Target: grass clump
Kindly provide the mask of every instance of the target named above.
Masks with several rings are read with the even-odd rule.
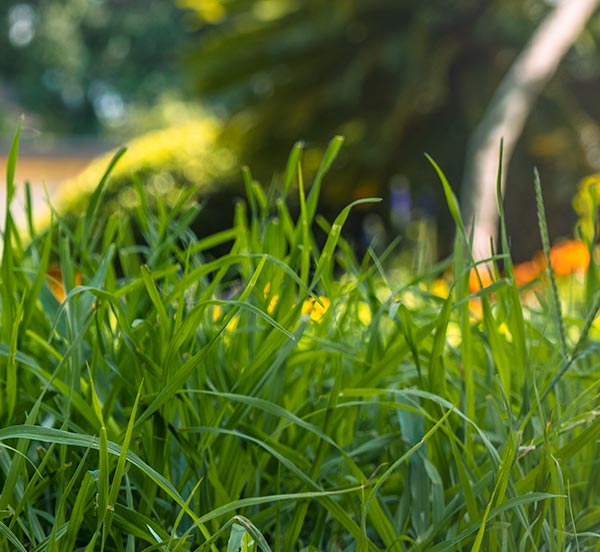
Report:
[[[238,205],[234,228],[201,238],[188,229],[199,211],[184,192],[171,209],[146,210],[143,185],[136,184],[140,207],[130,215],[98,219],[97,208],[103,199],[103,178],[86,212],[74,227],[56,215],[49,230],[37,234],[30,223],[28,240],[21,239],[7,208],[1,276],[0,409],[0,550],[71,551],[359,550],[592,550],[597,546],[600,517],[597,506],[598,408],[598,351],[591,335],[596,306],[588,316],[564,318],[555,298],[524,309],[510,267],[490,286],[472,294],[468,288],[471,271],[467,237],[459,233],[454,258],[407,282],[384,268],[392,252],[357,260],[340,233],[353,205],[343,210],[331,225],[316,214],[321,185],[342,143],[333,139],[309,189],[303,182],[300,145],[293,149],[286,170],[268,191],[244,171],[248,202]],[[449,265],[455,276],[449,292],[439,297],[430,285]],[[293,188],[299,193],[300,215],[294,219],[285,203]],[[8,197],[12,195],[18,135],[8,163]],[[442,180],[460,229],[461,224],[449,184]],[[481,318],[473,319],[471,301],[481,301]],[[229,252],[215,257],[209,253],[219,245]],[[54,275],[54,291],[48,280],[49,267]],[[575,342],[568,330],[579,328]]]

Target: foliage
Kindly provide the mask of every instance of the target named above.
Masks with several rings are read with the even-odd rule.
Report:
[[[273,1],[233,0],[180,0],[180,5],[193,11],[204,26],[196,47],[187,55],[188,65],[201,99],[227,108],[233,118],[230,124],[232,136],[240,138],[247,148],[242,160],[251,160],[256,173],[268,179],[273,159],[283,159],[289,146],[299,135],[311,146],[323,145],[329,135],[342,134],[348,140],[331,193],[342,197],[349,187],[358,187],[358,194],[387,196],[390,186],[397,186],[399,174],[409,181],[416,208],[435,218],[444,202],[434,178],[423,176],[427,168],[422,153],[428,151],[442,163],[454,181],[461,181],[466,141],[477,124],[498,83],[549,8],[548,1],[474,1],[354,0],[287,0]],[[600,164],[600,132],[596,121],[600,118],[595,92],[600,74],[597,53],[597,33],[600,17],[596,17],[570,54],[538,104],[526,129],[517,159],[511,165],[510,187],[518,188],[509,196],[516,234],[532,233],[535,228],[523,228],[523,221],[531,220],[533,213],[524,214],[518,199],[529,181],[530,167],[536,165],[552,187],[551,204],[564,207],[564,189]],[[443,226],[441,237],[448,247],[449,226]],[[559,230],[563,234],[570,229],[570,222]]]
[[[33,124],[39,128],[64,133],[93,133],[104,130],[121,129],[142,105],[147,108],[167,93],[185,97],[185,80],[177,63],[177,53],[189,37],[183,22],[184,16],[171,2],[160,0],[139,0],[124,2],[117,0],[55,0],[40,2],[17,0],[3,0],[3,9],[0,13],[0,48],[4,55],[0,57],[0,96],[11,96],[29,112],[34,113]]]
[[[234,203],[232,196],[241,192],[240,187],[234,188],[233,168],[236,159],[232,148],[225,148],[220,139],[222,124],[213,117],[204,114],[179,125],[142,134],[127,144],[128,153],[110,174],[98,217],[104,219],[117,212],[123,214],[139,208],[141,199],[136,187],[144,183],[144,200],[154,206],[160,202],[167,208],[174,207],[183,191],[191,202],[197,200],[206,205],[201,225],[196,228],[204,232],[215,231],[231,223]],[[60,189],[56,199],[57,208],[67,219],[72,220],[87,209],[93,193],[115,151],[96,159],[78,175],[65,183]],[[49,210],[44,217],[38,217],[38,224],[43,227],[49,223]]]
[[[0,386],[0,512],[0,550],[103,550],[107,551],[294,550],[445,550],[594,549],[600,527],[597,508],[598,350],[588,338],[597,305],[586,318],[573,309],[565,320],[552,292],[541,294],[537,308],[524,310],[505,251],[505,277],[472,295],[467,287],[472,266],[460,234],[452,260],[408,281],[387,265],[391,253],[358,261],[339,233],[354,206],[342,210],[331,225],[315,215],[321,184],[342,143],[334,138],[307,194],[299,146],[293,149],[287,168],[269,191],[244,172],[248,206],[239,205],[234,228],[199,240],[188,228],[198,209],[186,205],[185,191],[171,208],[145,209],[145,188],[137,187],[141,206],[128,217],[116,212],[108,221],[96,219],[107,179],[94,191],[87,211],[73,227],[57,217],[51,230],[38,234],[31,228],[27,243],[17,233],[8,207],[1,267]],[[433,295],[426,284],[450,266],[455,280],[447,297]],[[58,259],[60,282],[65,294],[60,303],[45,280],[52,257]],[[293,219],[285,203],[296,179],[301,215]],[[8,196],[14,193],[15,141],[8,165]],[[472,321],[468,302],[476,297],[482,302],[482,320]],[[217,258],[206,257],[207,249],[225,243],[230,251]],[[131,222],[144,231],[145,245],[134,244]],[[328,233],[323,247],[316,246],[319,227]],[[451,205],[456,206],[449,184],[443,180]]]

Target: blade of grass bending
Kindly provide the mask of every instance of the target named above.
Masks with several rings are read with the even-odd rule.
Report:
[[[341,234],[342,228],[348,217],[352,208],[358,205],[381,202],[382,200],[378,198],[367,198],[354,201],[344,208],[337,216],[332,226],[321,255],[318,260],[316,270],[310,285],[310,290],[314,289],[326,269],[331,266],[334,253]]]
[[[288,159],[284,175],[283,184],[283,192],[284,198],[288,194],[291,188],[296,170],[299,164],[304,146],[304,142],[296,142],[293,147]]]
[[[464,224],[461,215],[458,201],[444,173],[430,155],[425,154],[425,156],[436,172],[442,184],[445,197],[451,215],[462,239],[464,244],[468,246],[468,240]]]
[[[548,230],[542,193],[541,183],[538,171],[534,168],[534,181],[538,222],[539,229],[542,242],[543,253],[546,261],[546,271],[550,280],[551,286],[551,294],[556,315],[556,323],[559,335],[561,351],[564,359],[569,358],[569,354],[566,337],[566,333],[558,287],[554,273],[552,269],[550,255],[550,244]]]
[[[230,535],[228,540],[226,552],[239,552],[242,547],[242,538],[246,535],[246,531],[245,527],[238,524],[234,523],[231,528]]]
[[[243,516],[237,515],[232,518],[232,522],[237,522],[238,526],[243,528],[245,532],[251,536],[259,547],[263,552],[271,552],[271,549],[268,544],[264,537],[251,521]],[[236,552],[237,548],[233,551]]]
[[[237,307],[241,310],[246,310],[255,314],[264,320],[270,325],[275,328],[288,337],[291,341],[296,341],[296,336],[285,328],[278,322],[268,314],[259,308],[246,301],[228,300],[223,301],[219,300],[211,300],[203,303],[206,304],[210,304],[233,305]]]
[[[314,219],[318,202],[323,178],[329,170],[332,164],[336,158],[344,142],[344,138],[341,136],[335,136],[329,143],[321,161],[307,198],[307,213],[309,224],[311,224]]]
[[[472,259],[471,249],[472,237],[468,238],[462,218],[458,201],[444,173],[430,155],[424,154],[436,172],[441,182],[448,207],[457,229],[456,233],[454,251],[454,266],[456,303],[460,303],[468,295],[469,267],[465,267],[465,258]],[[466,303],[460,306],[459,312],[461,336],[461,350],[464,375],[464,401],[467,418],[475,420],[475,384],[473,374],[473,349],[469,305]],[[470,426],[465,424],[465,444],[470,447],[471,431]]]
[[[148,266],[144,265],[141,268],[141,273],[143,281],[149,296],[156,310],[159,322],[160,331],[159,331],[162,342],[167,342],[167,338],[171,333],[171,323],[164,304],[154,280],[154,278]]]

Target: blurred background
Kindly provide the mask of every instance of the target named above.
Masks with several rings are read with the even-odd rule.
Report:
[[[304,140],[306,170],[315,170],[321,152],[333,135],[342,134],[347,142],[323,189],[323,210],[329,215],[358,197],[381,196],[386,201],[376,209],[357,213],[350,223],[351,233],[364,243],[379,235],[382,243],[399,233],[407,243],[427,242],[430,261],[450,252],[452,229],[439,182],[424,156],[427,151],[444,171],[459,196],[467,142],[506,72],[556,0],[241,0],[3,0],[0,15],[0,161],[4,160],[21,113],[25,115],[17,177],[41,191],[44,183],[52,195],[62,183],[73,196],[90,189],[81,179],[98,180],[98,167],[74,178],[91,160],[131,140],[130,162],[115,177],[115,190],[127,189],[130,170],[140,173],[160,193],[191,182],[204,186],[207,195],[241,185],[239,166],[248,163],[257,179],[267,184],[275,171],[282,169],[294,141]],[[600,170],[600,17],[595,14],[534,106],[510,163],[507,180],[506,209],[515,260],[527,259],[539,247],[532,180],[533,167],[540,169],[552,237],[571,235],[576,217],[571,205],[579,180]],[[83,204],[70,198],[73,210]]]

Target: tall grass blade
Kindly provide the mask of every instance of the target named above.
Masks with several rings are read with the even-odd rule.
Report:
[[[552,268],[550,253],[550,243],[543,199],[541,184],[538,171],[534,169],[534,181],[539,230],[542,241],[542,246],[546,264],[546,270],[551,286],[551,294],[555,315],[555,322],[557,327],[560,347],[563,358],[569,358],[569,354],[566,337],[566,333],[558,287],[553,269]]]

